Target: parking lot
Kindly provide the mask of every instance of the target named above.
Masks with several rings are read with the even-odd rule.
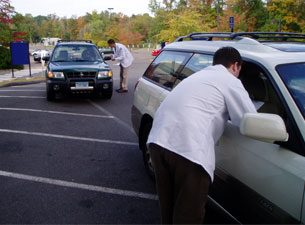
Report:
[[[0,223],[58,223],[62,224],[85,223],[89,224],[98,223],[160,223],[158,203],[154,183],[147,175],[144,169],[141,153],[138,148],[137,138],[132,129],[130,118],[130,110],[132,102],[134,85],[152,59],[149,52],[141,52],[133,51],[135,59],[129,74],[129,93],[119,94],[115,92],[111,100],[104,100],[95,98],[79,97],[64,98],[53,102],[46,101],[44,83],[22,86],[9,87],[0,89],[0,131],[1,135],[0,144],[0,196],[1,200],[0,211]],[[119,68],[115,63],[109,62],[114,72],[114,89],[119,87]]]

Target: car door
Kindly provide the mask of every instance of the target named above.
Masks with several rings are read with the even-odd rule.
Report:
[[[240,134],[239,128],[235,126],[229,120],[223,135],[215,147],[216,159],[216,164],[215,179],[211,193],[212,196],[234,216],[244,223],[292,223],[301,221],[302,206],[304,195],[305,159],[303,155],[297,153],[298,146],[303,140],[298,141],[297,128],[293,126],[294,122],[288,114],[283,105],[282,101],[278,96],[272,84],[262,69],[258,66],[252,63],[246,63],[242,72],[241,79],[250,96],[259,112],[279,114],[284,120],[290,136],[290,143],[269,143],[252,139],[244,136]]]

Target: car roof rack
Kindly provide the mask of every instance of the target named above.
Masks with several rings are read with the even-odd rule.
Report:
[[[59,40],[58,43],[67,42],[80,42],[93,43],[91,40]]]
[[[233,34],[229,32],[198,32],[196,33],[192,33],[188,35],[179,37],[179,38],[174,41],[176,42],[180,42],[184,40],[185,39],[190,38],[192,40],[206,40],[211,41],[214,37],[225,38],[229,38],[230,34]]]
[[[208,33],[192,33],[188,35],[177,38],[175,42],[180,42],[188,38],[192,40],[203,40],[212,41],[214,37],[215,38],[221,38],[235,40],[233,39],[240,40],[244,38],[244,37],[248,37],[256,40],[260,42],[271,41],[277,40],[285,42],[289,39],[301,39],[305,41],[305,34],[301,33],[276,32],[239,32],[235,33],[225,32],[218,32],[212,33],[206,32]]]

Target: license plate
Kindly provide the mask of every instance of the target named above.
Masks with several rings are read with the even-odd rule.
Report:
[[[89,82],[76,82],[75,85],[75,87],[88,87],[89,86]]]

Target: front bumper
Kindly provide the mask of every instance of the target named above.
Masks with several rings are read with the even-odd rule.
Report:
[[[52,91],[56,93],[64,93],[68,94],[70,93],[74,94],[89,93],[107,93],[112,92],[113,86],[113,79],[97,79],[93,78],[83,79],[77,79],[73,78],[73,79],[62,80],[56,79],[47,79],[46,86],[47,84],[47,91]],[[84,82],[88,83],[88,86],[80,87],[79,87],[75,84],[78,82]]]

